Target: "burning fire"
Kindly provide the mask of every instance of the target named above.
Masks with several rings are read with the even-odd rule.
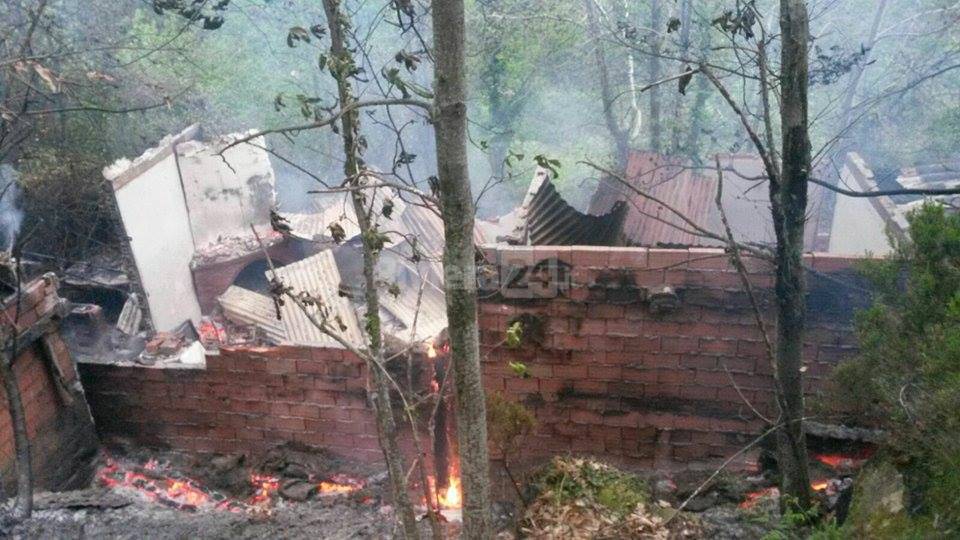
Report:
[[[107,458],[105,466],[98,472],[97,479],[103,487],[131,489],[150,501],[181,510],[194,511],[201,509],[212,509],[236,512],[261,512],[271,507],[279,492],[280,482],[279,477],[263,474],[251,474],[249,480],[255,491],[246,501],[229,498],[222,494],[205,488],[198,481],[175,474],[151,459],[142,466],[123,465],[111,458]],[[361,489],[364,485],[363,481],[343,474],[337,474],[317,484],[319,493],[327,495],[347,494]]]
[[[779,497],[779,489],[776,487],[769,487],[758,491],[747,493],[745,499],[739,504],[739,508],[744,509],[748,509],[754,507],[762,500],[766,498],[774,498]]]
[[[256,506],[268,504],[271,502],[274,495],[279,490],[279,478],[267,475],[251,474],[250,481],[255,489],[254,495],[250,497],[249,504]]]
[[[344,494],[356,491],[363,487],[363,482],[343,474],[335,474],[327,481],[321,481],[318,486],[318,489],[321,494]]]
[[[456,509],[462,507],[462,495],[460,482],[460,478],[451,474],[447,488],[437,495],[441,507],[447,509]]]
[[[834,469],[842,468],[846,469],[859,468],[865,461],[871,457],[874,452],[873,448],[865,448],[857,452],[844,454],[845,453],[830,453],[814,454],[813,458],[822,463]]]
[[[437,351],[433,342],[431,340],[427,345],[427,357],[431,359],[433,359],[437,357]]]
[[[192,479],[181,477],[171,477],[160,474],[158,464],[153,460],[148,461],[139,471],[134,468],[125,468],[112,459],[108,458],[105,465],[98,473],[97,480],[103,487],[132,489],[150,501],[182,510],[195,511],[201,508],[208,507],[232,511],[236,511],[243,505],[218,493],[206,490]]]
[[[815,491],[822,491],[827,489],[829,485],[829,480],[820,480],[812,483],[811,488]]]

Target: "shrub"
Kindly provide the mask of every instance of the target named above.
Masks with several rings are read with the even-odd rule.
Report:
[[[856,322],[861,353],[856,359],[838,367],[831,380],[830,405],[837,407],[852,419],[879,425],[890,433],[884,452],[901,468],[908,490],[908,511],[914,520],[935,523],[941,534],[960,533],[960,425],[960,216],[934,204],[927,204],[909,215],[911,239],[895,243],[895,253],[886,260],[869,263],[862,268],[877,290],[873,306],[858,314]]]

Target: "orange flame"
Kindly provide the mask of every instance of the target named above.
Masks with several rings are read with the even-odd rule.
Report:
[[[255,489],[254,495],[250,497],[249,504],[254,505],[258,505],[269,504],[273,496],[279,490],[279,479],[273,476],[267,475],[251,474],[250,481]]]
[[[820,480],[812,483],[811,488],[815,491],[821,491],[826,490],[829,485],[829,480]]]
[[[326,481],[321,481],[318,486],[319,492],[323,494],[343,494],[353,492],[363,488],[363,481],[342,474],[335,474]]]
[[[775,487],[770,487],[755,492],[747,493],[745,500],[739,504],[739,508],[744,509],[748,509],[754,507],[764,498],[774,498],[779,496],[779,490]]]
[[[437,495],[441,507],[447,509],[454,509],[462,507],[462,495],[460,482],[460,478],[451,474],[447,488]]]

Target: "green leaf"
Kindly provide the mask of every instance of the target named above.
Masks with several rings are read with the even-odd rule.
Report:
[[[522,378],[527,378],[532,377],[530,373],[527,366],[523,363],[518,361],[509,361],[508,364],[514,374]]]
[[[516,348],[520,346],[523,333],[522,323],[520,321],[516,321],[507,328],[505,341],[508,348]]]

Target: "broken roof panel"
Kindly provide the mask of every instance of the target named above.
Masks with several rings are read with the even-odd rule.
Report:
[[[600,212],[585,214],[577,210],[566,202],[552,183],[549,171],[538,167],[522,203],[517,209],[493,222],[485,222],[486,234],[509,243],[535,245],[603,245],[612,246],[621,244],[621,227],[626,214],[626,203],[614,200],[609,207]]]
[[[258,326],[272,340],[278,343],[282,343],[287,341],[286,331],[283,320],[277,320],[276,309],[273,299],[265,295],[237,286],[230,286],[218,299],[224,314],[229,319],[238,323]]]
[[[364,340],[355,312],[349,301],[337,293],[341,278],[332,250],[326,250],[315,255],[275,270],[277,275],[284,285],[292,288],[294,294],[304,292],[316,298],[329,309],[327,322],[334,328],[341,327],[343,340],[353,344],[363,344]],[[286,342],[294,344],[324,347],[342,347],[338,342],[315,326],[308,315],[295,303],[288,299],[280,309],[286,335]],[[308,311],[319,321],[323,318],[317,306],[307,306]],[[272,270],[266,273],[268,279],[273,279]]]
[[[623,224],[623,235],[629,244],[645,246],[670,245],[703,245],[705,240],[694,234],[690,226],[664,205],[668,205],[702,227],[715,230],[713,203],[716,190],[716,179],[696,174],[677,160],[651,152],[633,152],[630,157],[625,176],[631,185],[663,203],[639,195],[616,179],[603,178],[589,206],[592,213],[609,212],[619,201],[627,201],[626,217]]]
[[[703,229],[719,234],[723,232],[719,211],[716,206],[717,174],[713,168],[693,167],[680,159],[649,152],[633,151],[630,156],[625,176],[631,185],[649,196],[644,197],[615,178],[603,178],[589,206],[593,213],[607,211],[618,201],[628,201],[628,207],[622,231],[628,244],[643,246],[720,246],[723,242],[697,234],[692,226],[667,207],[672,208]],[[764,166],[758,156],[738,154],[720,155],[721,166],[724,170],[722,203],[735,237],[741,241],[768,245],[775,242]],[[805,249],[813,251],[818,232],[824,189],[811,183],[808,195],[808,224],[805,237]]]

